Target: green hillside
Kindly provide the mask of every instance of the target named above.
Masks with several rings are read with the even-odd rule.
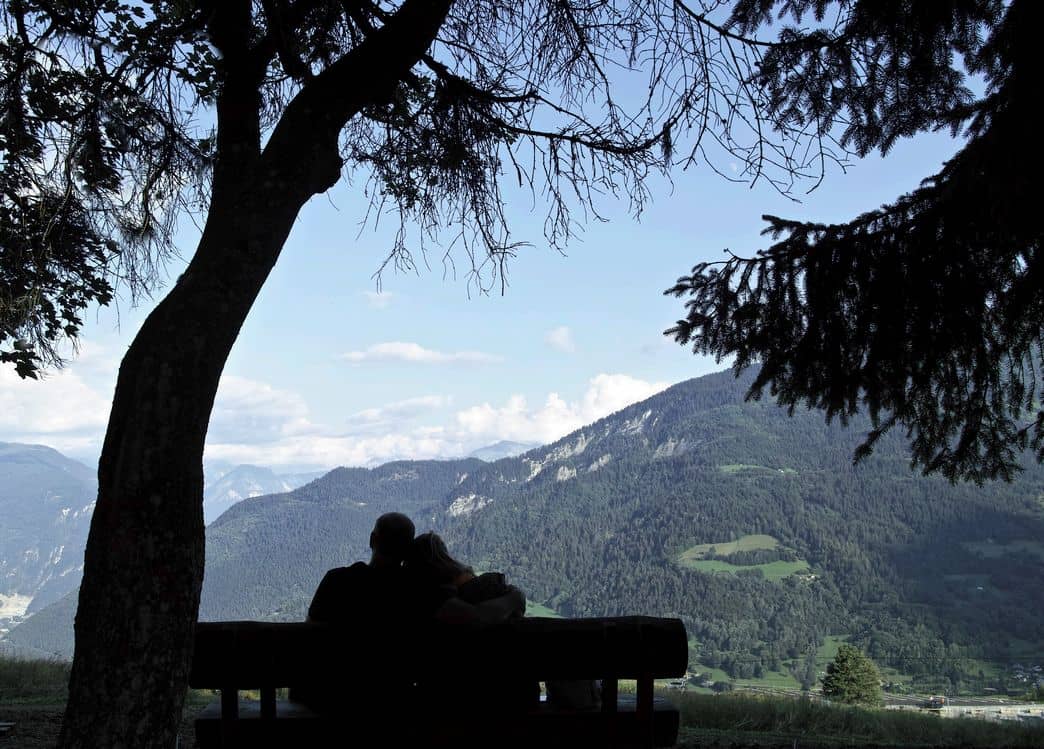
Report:
[[[905,445],[897,434],[884,437],[872,457],[856,468],[850,459],[869,424],[855,418],[850,428],[825,424],[819,412],[796,412],[792,418],[769,401],[743,402],[746,382],[721,373],[680,384],[528,456],[532,460],[499,477],[476,473],[458,489],[489,498],[485,508],[466,517],[440,516],[439,527],[466,558],[482,558],[517,579],[530,594],[568,616],[640,612],[681,616],[687,623],[700,663],[741,679],[768,672],[799,672],[829,635],[844,634],[882,664],[927,681],[940,678],[954,688],[975,688],[981,658],[1007,663],[1018,642],[1044,643],[1044,563],[1025,544],[1044,537],[1040,497],[1044,473],[1035,463],[1013,484],[956,485],[910,472]],[[966,584],[959,575],[976,575],[990,587]],[[992,556],[973,544],[989,539]]]
[[[684,382],[545,447],[498,461],[399,462],[374,469],[340,469],[294,492],[244,501],[209,528],[203,618],[302,618],[315,586],[327,568],[366,556],[366,538],[375,516],[392,509],[410,513],[420,529],[443,532],[455,553],[478,568],[503,570],[532,601],[568,617],[638,613],[682,617],[692,638],[694,665],[740,681],[771,673],[782,684],[815,678],[820,650],[831,636],[843,636],[866,651],[890,674],[900,673],[940,689],[975,689],[990,685],[1004,670],[996,665],[1044,651],[1044,559],[1035,551],[1044,534],[1043,470],[1034,463],[1013,484],[957,485],[911,473],[901,435],[887,435],[870,458],[856,468],[850,459],[869,424],[854,418],[850,428],[825,423],[818,412],[797,411],[792,418],[768,400],[743,402],[747,382],[724,373]],[[32,619],[11,632],[31,646]]]

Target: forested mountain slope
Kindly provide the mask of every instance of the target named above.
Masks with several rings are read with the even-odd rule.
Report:
[[[484,566],[504,569],[538,600],[572,616],[640,611],[683,616],[706,661],[741,676],[804,654],[827,632],[849,632],[876,657],[911,672],[938,672],[977,654],[1004,659],[1009,642],[1044,650],[1044,524],[1042,520],[1043,471],[1034,463],[1014,484],[958,485],[912,473],[901,436],[884,437],[871,459],[853,467],[851,457],[869,424],[856,418],[849,428],[824,423],[821,413],[800,411],[790,417],[770,401],[742,402],[750,376],[737,381],[724,372],[683,383],[583,429],[555,444],[471,475],[444,503],[480,508],[462,515],[442,512],[437,524],[461,555]],[[777,548],[741,551],[715,561],[704,556],[694,566],[678,561],[685,550],[757,534],[772,536]],[[801,560],[809,571],[778,577],[779,569]]]
[[[850,458],[868,425],[857,418],[849,428],[825,424],[819,412],[784,413],[770,401],[743,402],[748,379],[721,373],[683,383],[523,456],[495,461],[399,462],[372,469],[339,469],[294,492],[242,501],[209,527],[202,616],[209,618],[301,618],[316,584],[327,568],[365,557],[368,532],[378,514],[396,509],[414,516],[419,530],[434,528],[446,536],[454,553],[480,568],[503,570],[535,600],[570,616],[634,613],[681,616],[686,622],[701,661],[738,677],[794,665],[831,633],[846,633],[878,659],[912,673],[950,673],[955,681],[969,677],[974,657],[1004,660],[1016,650],[1044,646],[1044,471],[1034,464],[1013,484],[957,485],[911,473],[901,437],[884,437],[872,457],[854,468]]]

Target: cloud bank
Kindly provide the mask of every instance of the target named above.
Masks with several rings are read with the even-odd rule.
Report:
[[[568,402],[554,392],[548,394],[542,406],[532,409],[522,395],[512,395],[503,406],[498,407],[486,403],[463,410],[457,414],[457,422],[464,433],[486,439],[504,439],[520,441],[552,442],[575,430],[661,391],[670,385],[666,382],[647,382],[622,374],[599,374],[590,380],[580,401]]]
[[[475,449],[500,440],[547,443],[664,389],[669,382],[649,382],[626,375],[602,373],[591,378],[580,396],[572,401],[553,391],[532,406],[522,394],[512,394],[500,402],[485,402],[454,408],[455,399],[448,394],[426,394],[390,402],[338,418],[326,413],[316,416],[302,394],[236,375],[222,376],[207,438],[206,459],[292,469],[331,468],[340,465],[370,466],[398,459],[439,459],[459,457]],[[0,440],[45,444],[85,461],[99,452],[111,401],[101,390],[67,369],[52,375],[42,382],[23,382],[9,369],[0,368]]]

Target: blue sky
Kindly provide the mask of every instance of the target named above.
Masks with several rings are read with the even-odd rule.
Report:
[[[898,144],[885,159],[875,154],[852,165],[846,174],[834,168],[819,189],[795,203],[780,196],[767,185],[749,186],[729,182],[700,166],[651,183],[653,201],[637,221],[628,215],[626,203],[602,203],[608,223],[589,223],[563,255],[549,249],[542,235],[544,204],[524,196],[505,206],[516,239],[531,242],[510,265],[507,293],[476,294],[463,274],[445,274],[439,248],[432,246],[428,265],[415,274],[385,271],[380,295],[373,276],[390,245],[391,223],[359,229],[367,205],[359,187],[342,185],[308,204],[241,334],[226,367],[208,437],[207,460],[267,465],[281,470],[374,464],[397,458],[454,457],[501,439],[548,442],[676,382],[723,368],[668,341],[661,333],[683,314],[682,302],[661,293],[697,261],[721,257],[724,247],[745,255],[764,245],[762,213],[824,221],[842,221],[913,188],[956,150],[957,143],[945,135],[929,134]],[[79,355],[40,382],[18,380],[11,371],[0,370],[0,440],[47,444],[87,462],[97,459],[119,360],[151,306],[147,300],[134,309],[125,298],[117,308],[90,311]],[[179,231],[179,246],[188,258],[198,233],[187,220]],[[170,264],[168,276],[175,279],[183,263]]]

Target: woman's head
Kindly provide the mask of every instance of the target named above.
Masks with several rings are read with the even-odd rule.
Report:
[[[451,584],[462,575],[472,572],[471,568],[458,561],[451,556],[443,539],[432,531],[417,536],[413,541],[405,561],[407,568],[427,581],[437,584]]]

